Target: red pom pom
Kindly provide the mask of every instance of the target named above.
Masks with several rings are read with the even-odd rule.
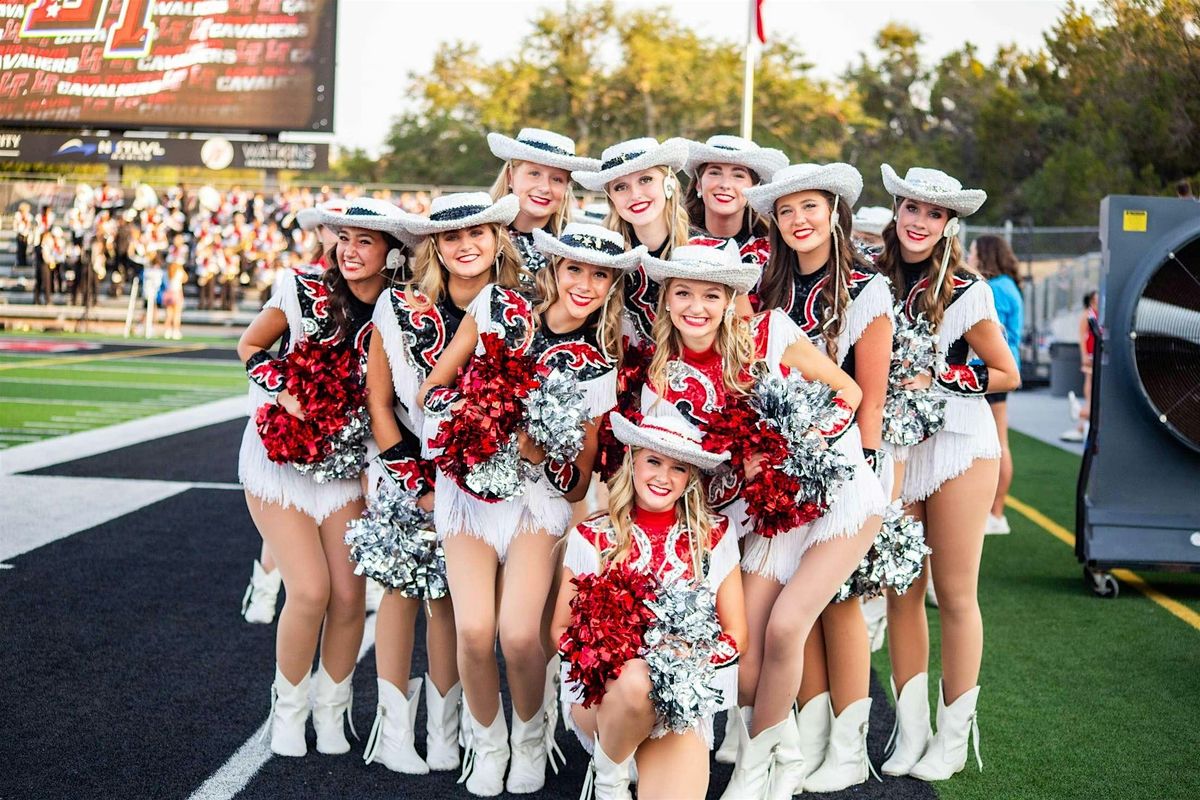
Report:
[[[568,664],[568,679],[581,686],[584,709],[600,703],[605,693],[607,683],[618,678],[625,663],[640,654],[645,633],[655,616],[646,605],[646,600],[653,600],[655,596],[648,576],[632,570],[624,562],[610,565],[603,573],[579,575],[571,580],[578,590],[571,603],[572,619],[560,641],[560,652]]]
[[[255,418],[257,429],[270,459],[277,463],[316,464],[328,457],[331,451],[330,439],[340,431],[354,411],[365,404],[365,392],[358,357],[353,349],[336,344],[318,342],[313,339],[304,339],[283,360],[283,370],[286,376],[284,389],[298,401],[304,414],[303,420],[293,416],[277,403],[264,404],[257,410]]]

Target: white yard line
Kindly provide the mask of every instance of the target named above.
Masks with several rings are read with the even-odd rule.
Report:
[[[28,378],[12,377],[0,377],[0,384],[71,386],[95,388],[130,389],[188,392],[214,391],[227,393],[244,390],[244,385],[227,387],[198,385],[194,383],[170,383],[119,381],[97,381],[32,377]]]

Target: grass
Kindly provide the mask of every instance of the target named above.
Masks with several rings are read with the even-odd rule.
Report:
[[[1200,748],[1200,685],[1197,680],[1200,633],[1125,584],[1118,600],[1098,600],[1082,584],[1081,571],[1070,548],[1010,508],[1011,536],[987,536],[979,592],[986,633],[979,711],[984,771],[979,773],[972,760],[955,779],[936,785],[942,800],[1050,799],[1119,797],[1125,800],[1200,797],[1200,773],[1194,767]],[[1011,495],[1033,506],[1069,530],[1073,529],[1075,477],[1080,463],[1078,457],[1014,432],[1010,437],[1017,471]],[[1200,586],[1197,576],[1143,574],[1159,590],[1195,609]],[[937,656],[940,639],[936,612],[930,608],[932,654],[929,684],[934,692],[940,672]],[[875,668],[885,682],[889,671],[885,650],[875,654]]]
[[[66,354],[72,362],[56,365],[53,354],[0,354],[0,449],[87,429],[99,427],[240,394],[246,390],[245,372],[237,361],[222,362],[161,358],[111,358],[88,360],[86,351]]]
[[[4,331],[0,336],[16,338],[66,340],[82,340],[118,344],[123,343],[135,345],[166,343],[161,337],[163,326],[161,321],[155,324],[155,330],[159,333],[158,337],[147,340],[140,334],[140,326],[134,335],[128,338],[119,333],[51,331]],[[187,335],[182,341],[186,343],[198,343],[234,347],[245,326],[230,326],[223,329],[226,333],[212,333],[200,335]]]

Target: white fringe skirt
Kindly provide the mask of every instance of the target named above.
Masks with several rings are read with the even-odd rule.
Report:
[[[945,482],[966,472],[976,459],[999,459],[1001,452],[996,425],[984,397],[953,397],[948,400],[945,426],[928,439],[907,449],[901,496],[903,503],[925,500]]]
[[[555,537],[563,536],[571,519],[571,504],[545,480],[528,480],[523,494],[511,500],[490,503],[479,499],[461,489],[455,481],[438,469],[436,475],[434,520],[439,542],[451,535],[469,535],[484,541],[495,550],[501,564],[505,561],[508,549],[517,534],[540,531]]]
[[[244,433],[239,453],[238,480],[249,494],[263,501],[278,504],[286,508],[294,508],[312,517],[317,524],[348,503],[363,496],[362,481],[357,479],[336,480],[321,484],[302,474],[290,466],[271,461],[260,438],[253,418],[250,418]]]
[[[837,498],[825,515],[815,521],[768,539],[751,532],[743,539],[743,556],[741,564],[743,570],[786,584],[796,572],[806,551],[814,545],[834,538],[855,535],[871,516],[883,515],[889,501],[879,480],[866,461],[862,451],[861,433],[855,424],[834,445],[855,467],[854,477],[843,485]]]

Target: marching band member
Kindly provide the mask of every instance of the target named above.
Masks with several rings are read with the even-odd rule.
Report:
[[[943,676],[939,692],[936,735],[931,735],[927,692],[928,634],[924,603],[927,570],[904,596],[888,592],[889,649],[892,665],[892,690],[896,700],[896,745],[882,772],[931,780],[944,780],[965,767],[969,735],[975,730],[975,753],[979,760],[976,706],[984,637],[977,588],[985,524],[997,483],[1000,449],[996,428],[983,395],[1018,388],[1019,374],[998,322],[988,283],[965,269],[958,234],[959,218],[975,213],[987,198],[982,190],[963,188],[955,178],[935,169],[913,167],[902,178],[887,164],[882,165],[883,186],[895,197],[894,218],[883,231],[884,247],[875,264],[890,280],[907,320],[924,313],[936,334],[937,373],[913,378],[908,389],[927,389],[945,398],[945,426],[924,441],[897,453],[897,460],[904,460],[901,496],[910,514],[924,523],[941,621]]]
[[[521,208],[507,231],[521,256],[526,270],[535,276],[546,266],[546,259],[534,243],[533,230],[543,229],[556,237],[570,220],[573,200],[571,189],[571,171],[576,170],[596,170],[599,160],[576,155],[575,141],[570,138],[550,131],[533,128],[523,128],[514,139],[494,131],[488,134],[487,141],[492,154],[505,162],[490,191],[494,201],[508,194],[516,194]]]
[[[350,750],[342,727],[352,699],[351,683],[364,626],[364,580],[355,575],[344,540],[347,524],[363,513],[361,474],[316,475],[271,459],[255,419],[250,420],[243,438],[239,462],[239,478],[244,487],[250,514],[278,564],[287,591],[278,626],[276,644],[277,673],[272,687],[271,750],[278,755],[305,756],[305,724],[309,711],[309,682],[314,651],[321,645],[313,715],[318,751],[332,755]],[[289,354],[302,345],[327,353],[346,352],[358,366],[350,380],[360,382],[370,336],[374,304],[402,259],[401,233],[406,218],[394,205],[372,200],[358,200],[342,214],[326,214],[323,223],[339,229],[339,242],[331,254],[332,265],[320,276],[290,275],[279,295],[271,299],[242,336],[237,349],[251,379],[251,398],[261,418],[273,402],[294,419],[303,419],[307,410],[286,387],[290,365],[286,358],[274,359],[266,350],[282,339],[281,352]]]

